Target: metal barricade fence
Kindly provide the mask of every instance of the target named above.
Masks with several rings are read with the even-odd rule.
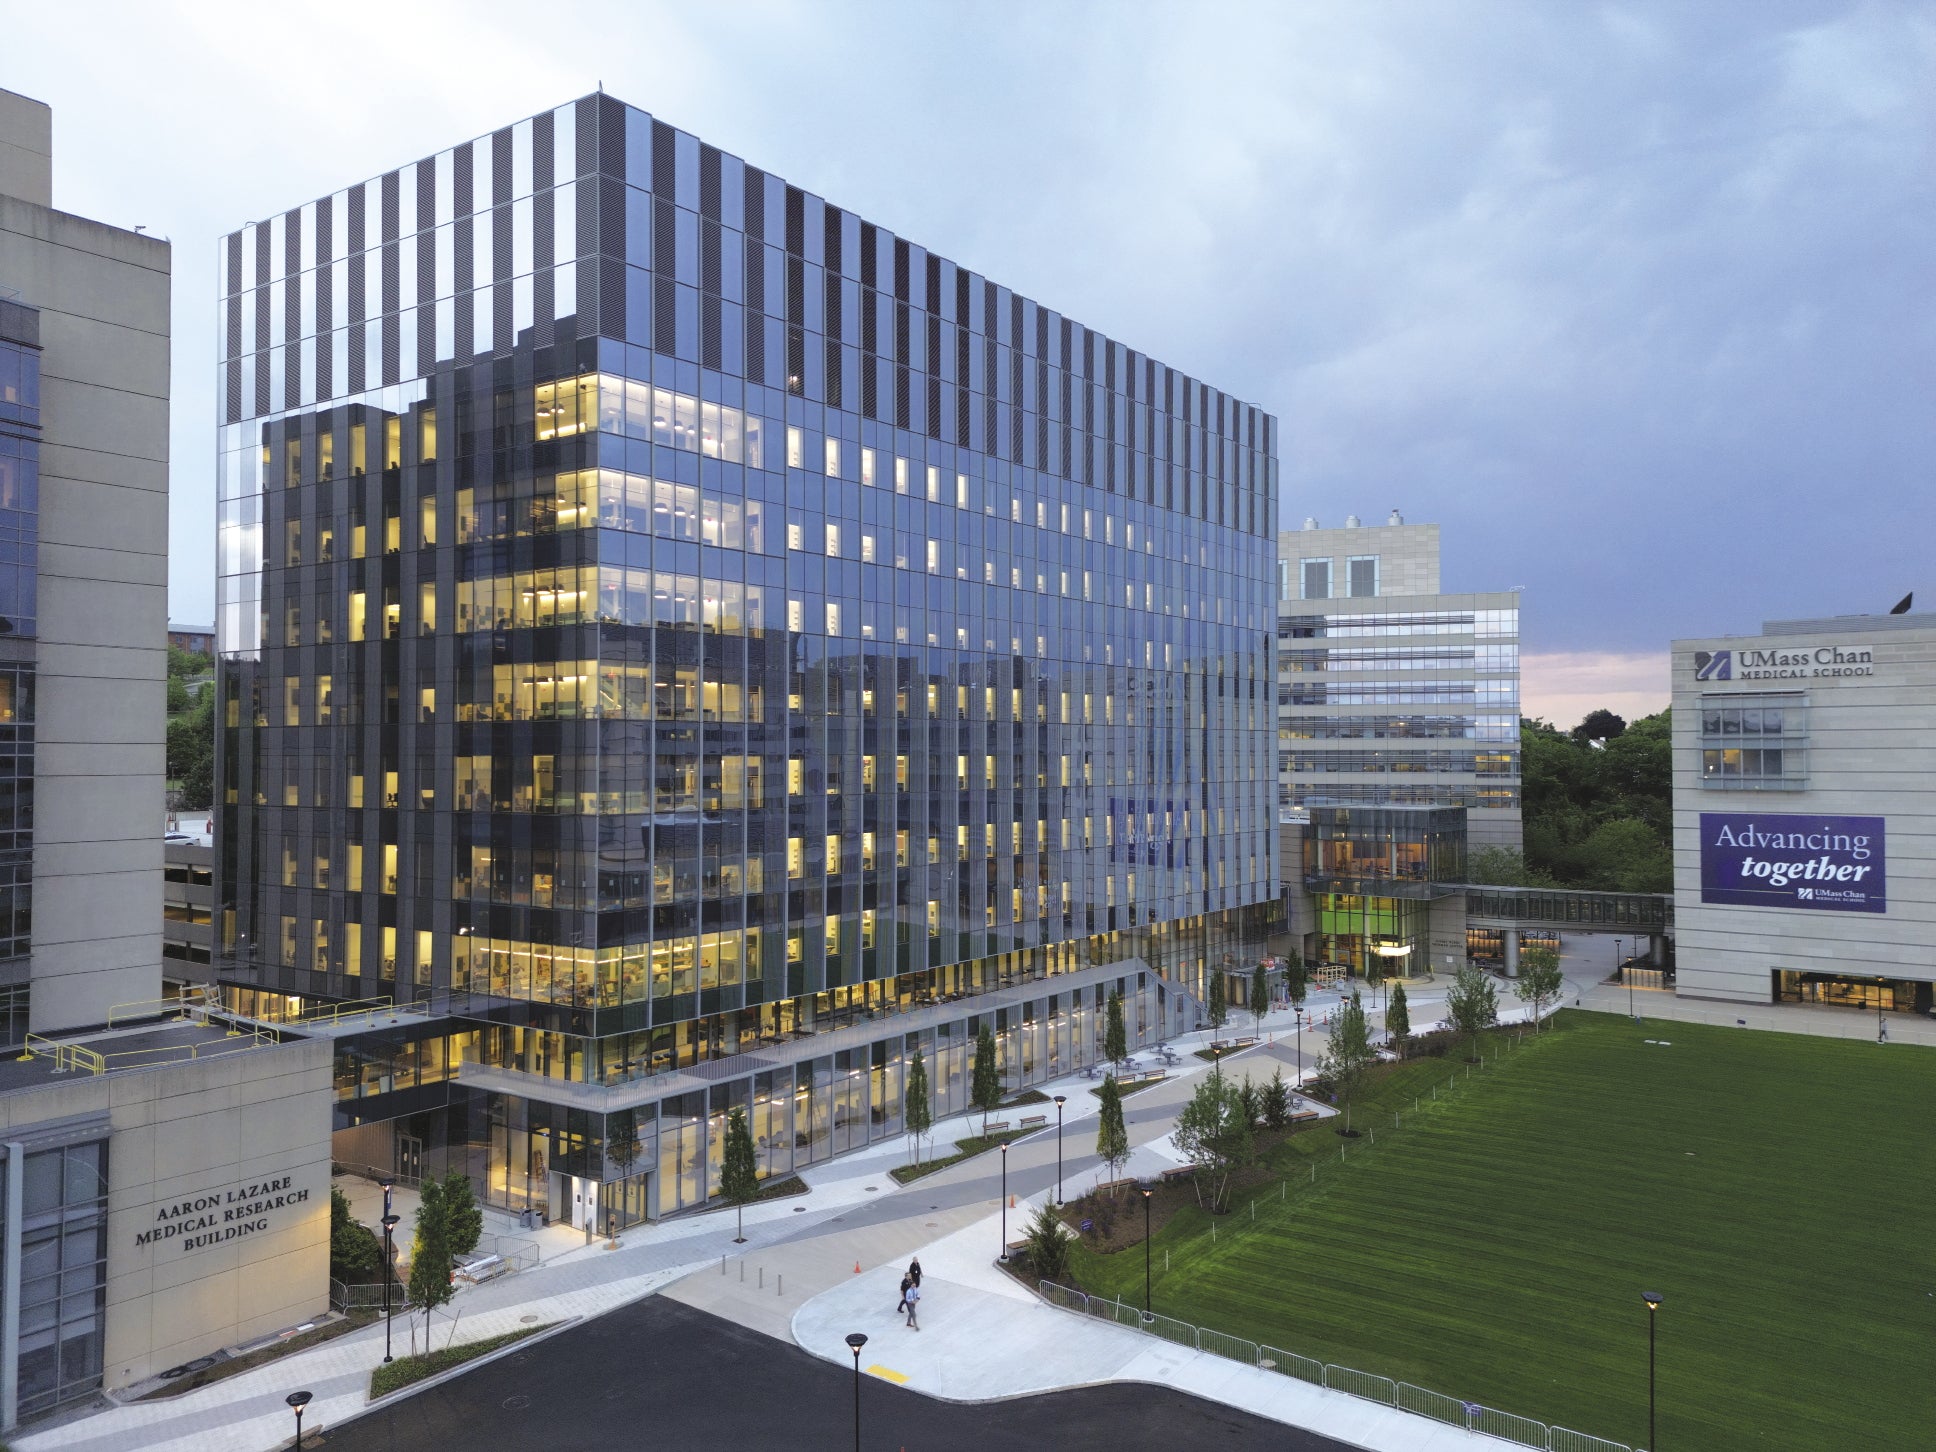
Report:
[[[1397,1383],[1395,1404],[1398,1409],[1431,1418],[1444,1423],[1462,1428],[1467,1425],[1467,1404],[1459,1399],[1406,1383]]]
[[[1142,1322],[1142,1329],[1165,1340],[1187,1348],[1199,1349],[1199,1328],[1189,1323],[1159,1314],[1149,1321]],[[1141,1315],[1139,1311],[1134,1313],[1140,1319]]]
[[[1319,1386],[1324,1384],[1324,1364],[1318,1360],[1266,1345],[1259,1345],[1257,1365],[1264,1369],[1271,1370]]]
[[[1041,1281],[1037,1293],[1051,1305],[1154,1335],[1164,1340],[1454,1426],[1547,1452],[1635,1452],[1629,1445],[1547,1424],[1353,1368],[1332,1364],[1158,1314],[1146,1320],[1140,1307]]]
[[[1389,1406],[1395,1405],[1395,1383],[1389,1378],[1347,1367],[1327,1363],[1324,1370],[1326,1388],[1340,1391]]]
[[[1631,1446],[1552,1425],[1549,1429],[1549,1452],[1633,1452]]]
[[[382,1282],[349,1284],[331,1279],[330,1284],[331,1301],[334,1308],[345,1313],[356,1310],[381,1310],[385,1304]],[[410,1308],[407,1287],[399,1283],[392,1285],[389,1304],[393,1311],[400,1313]]]
[[[1477,1406],[1470,1412],[1467,1425],[1472,1430],[1523,1446],[1544,1449],[1549,1446],[1549,1429],[1546,1424],[1489,1407]]]
[[[1257,1344],[1251,1341],[1207,1328],[1199,1328],[1197,1335],[1198,1349],[1254,1366],[1258,1364],[1259,1352]]]

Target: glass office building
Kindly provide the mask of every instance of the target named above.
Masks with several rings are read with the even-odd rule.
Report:
[[[1466,873],[1467,850],[1521,847],[1518,593],[1442,593],[1438,525],[1405,523],[1395,510],[1384,524],[1367,526],[1351,515],[1342,528],[1322,529],[1314,518],[1280,536],[1277,590],[1279,768],[1286,825],[1302,828],[1303,871],[1289,889],[1311,901],[1289,903],[1287,915],[1313,959],[1366,969],[1412,970],[1424,964],[1435,900],[1445,938],[1447,902]],[[1380,964],[1373,959],[1400,946],[1406,951]]]
[[[746,1107],[769,1175],[900,1131],[902,1074],[921,1051],[942,1113],[965,1104],[969,1045],[985,1022],[1016,1088],[1094,1061],[1106,995],[1121,990],[1142,1041],[1192,1020],[1205,967],[1261,950],[1276,890],[1273,657],[1276,421],[1264,413],[602,94],[535,117],[235,232],[220,247],[220,647],[215,966],[234,1004],[271,1018],[367,998],[413,1005],[396,1025],[337,1039],[338,1158],[384,1170],[467,1167],[493,1203],[623,1223],[702,1202],[714,1187],[725,1113]]]

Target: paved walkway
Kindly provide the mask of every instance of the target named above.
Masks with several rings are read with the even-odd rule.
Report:
[[[1146,1382],[1190,1393],[1378,1452],[1440,1452],[1500,1445],[1494,1440],[1264,1370],[1048,1306],[990,1262],[999,1229],[991,1216],[920,1248],[923,1271],[920,1330],[908,1329],[894,1309],[902,1266],[893,1264],[864,1273],[812,1299],[792,1318],[792,1337],[807,1351],[843,1366],[853,1364],[845,1336],[858,1331],[869,1337],[859,1359],[864,1372],[940,1399],[974,1403],[1112,1382]]]
[[[905,1140],[884,1143],[802,1172],[813,1193],[747,1208],[744,1243],[735,1242],[735,1212],[725,1209],[626,1232],[617,1251],[547,1236],[545,1264],[461,1292],[434,1324],[436,1343],[465,1342],[524,1326],[596,1316],[656,1291],[823,1354],[826,1335],[881,1331],[883,1365],[937,1396],[964,1399],[1113,1380],[1149,1381],[1179,1387],[1368,1447],[1434,1449],[1465,1445],[1468,1434],[1040,1305],[990,1267],[1002,1238],[1003,1155],[988,1152],[899,1188],[886,1171],[909,1157]],[[365,1410],[369,1374],[381,1360],[384,1334],[380,1324],[174,1399],[72,1415],[13,1439],[18,1452],[266,1452],[286,1445],[294,1426],[283,1397],[298,1387],[314,1393],[305,1428],[329,1428]],[[1044,1087],[1066,1096],[1060,1163],[1053,1105],[1035,1105],[1008,1115],[1049,1113],[1046,1127],[1013,1140],[1006,1156],[1009,1237],[1020,1234],[1030,1200],[1060,1186],[1070,1199],[1107,1175],[1094,1153],[1095,1083],[1076,1076]],[[1156,1174],[1178,1160],[1169,1138],[1175,1115],[1209,1065],[1190,1052],[1210,1037],[1200,1032],[1174,1040],[1180,1059],[1167,1080],[1124,1100],[1134,1175]],[[1298,1043],[1288,1008],[1265,1016],[1262,1045],[1224,1058],[1225,1072],[1265,1079],[1282,1063],[1293,1079]],[[917,1252],[932,1279],[929,1331],[903,1333],[889,1315],[900,1271]],[[981,1127],[978,1114],[938,1124],[932,1144],[943,1149]],[[1413,1023],[1430,1021],[1434,985],[1419,985]],[[1322,1029],[1305,1033],[1305,1063],[1322,1049]],[[1336,993],[1314,996],[1307,1011],[1335,1009]],[[1248,1012],[1235,1015],[1226,1032],[1252,1032]],[[397,1348],[409,1350],[408,1322],[398,1318]]]
[[[1631,1010],[1644,1019],[1661,1019],[1744,1027],[1759,1030],[1875,1041],[1877,1034],[1877,1016],[1873,1011],[1821,1005],[1736,1003],[1677,996],[1673,991],[1634,989]],[[1936,1018],[1914,1013],[1884,1013],[1891,1044],[1936,1045]],[[1629,992],[1623,985],[1599,983],[1581,993],[1582,1007],[1624,1015],[1629,1013]]]

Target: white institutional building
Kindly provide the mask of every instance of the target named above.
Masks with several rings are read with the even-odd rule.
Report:
[[[1673,650],[1675,908],[1680,995],[1746,1001],[1836,1003],[1895,1012],[1929,1012],[1936,973],[1936,613],[1768,622],[1760,635],[1676,641]]]

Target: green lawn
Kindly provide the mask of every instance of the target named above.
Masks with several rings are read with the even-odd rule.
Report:
[[[1566,1012],[1542,1041],[1503,1056],[1392,1133],[1392,1111],[1433,1079],[1464,1070],[1454,1058],[1405,1065],[1361,1099],[1358,1124],[1379,1129],[1375,1147],[1356,1140],[1340,1166],[1337,1136],[1322,1128],[1293,1138],[1279,1153],[1289,1192],[1260,1190],[1255,1230],[1241,1198],[1210,1244],[1204,1217],[1188,1212],[1156,1235],[1156,1309],[1172,1316],[1637,1446],[1646,1442],[1647,1330],[1642,1290],[1659,1291],[1659,1445],[1670,1448],[1924,1448],[1936,1410],[1927,1357],[1936,1340],[1936,1170],[1928,1114],[1936,1099],[1936,1053],[1922,1049]],[[1084,1286],[1141,1301],[1143,1256],[1132,1250],[1105,1259],[1078,1249],[1075,1274]]]

